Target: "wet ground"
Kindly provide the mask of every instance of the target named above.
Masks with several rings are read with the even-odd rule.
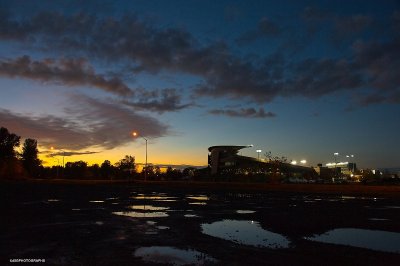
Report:
[[[203,190],[186,188],[173,189],[163,186],[113,185],[46,184],[36,183],[1,183],[0,265],[12,264],[9,259],[44,259],[46,265],[150,265],[154,264],[183,265],[191,264],[198,265],[397,265],[400,260],[400,198],[370,197],[343,195],[328,195],[286,192],[256,192]]]

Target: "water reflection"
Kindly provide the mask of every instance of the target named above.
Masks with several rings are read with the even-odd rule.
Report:
[[[168,217],[169,215],[165,212],[143,212],[127,211],[124,211],[120,212],[112,212],[112,214],[122,216],[124,216],[136,218],[153,218]]]
[[[242,244],[255,246],[259,247],[278,248],[288,248],[290,242],[287,238],[279,234],[275,233],[262,229],[259,223],[255,221],[235,220],[223,220],[209,224],[202,224],[201,227],[203,233],[209,235],[227,240]]]
[[[252,210],[251,210],[237,210],[236,213],[241,214],[252,214],[256,212]]]
[[[61,200],[57,199],[49,199],[46,201],[51,202],[58,202]]]
[[[176,200],[176,197],[172,197],[161,195],[153,196],[155,195],[146,195],[138,194],[140,195],[130,197],[133,199],[146,200]]]
[[[192,214],[186,214],[183,216],[187,218],[191,218],[200,217],[198,215]]]
[[[201,195],[195,196],[190,195],[186,197],[187,199],[194,200],[205,201],[209,200],[209,197],[205,195]]]
[[[190,264],[201,265],[213,263],[218,262],[213,258],[205,254],[191,249],[187,250],[179,249],[174,247],[162,246],[153,246],[151,247],[142,247],[135,250],[134,255],[136,257],[140,257],[143,261],[147,262],[168,264],[177,265],[185,265]]]
[[[170,208],[168,207],[161,207],[150,205],[133,205],[128,208],[136,210],[151,211],[160,211],[167,210]]]
[[[207,202],[191,202],[188,204],[193,205],[207,205]]]
[[[345,245],[362,248],[372,249],[372,250],[389,252],[400,253],[400,233],[384,231],[362,229],[352,228],[341,228],[332,230],[320,235],[311,237],[305,239],[318,242],[334,244]]]
[[[104,201],[102,200],[93,200],[88,202],[95,203],[104,203]]]

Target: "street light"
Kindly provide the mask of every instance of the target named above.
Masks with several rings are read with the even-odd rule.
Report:
[[[64,168],[65,164],[64,161],[65,155],[65,151],[61,149],[58,150],[62,152],[63,152],[63,156],[62,165],[63,169],[62,167],[62,177],[64,177]],[[50,149],[53,151],[56,149],[52,146]],[[57,178],[58,176],[58,167],[57,169]],[[58,165],[59,167],[59,162]]]
[[[148,142],[147,138],[146,138],[142,136],[139,137],[142,137],[145,141],[146,145],[145,166],[145,182],[147,179],[147,142]],[[137,132],[133,132],[132,135],[135,137],[139,136]]]
[[[255,151],[258,153],[258,159],[259,161],[260,154],[262,151],[263,150],[259,149]]]
[[[354,161],[352,161],[352,173],[354,174],[355,167],[354,166]],[[346,155],[346,158],[354,158],[354,155]]]
[[[335,177],[337,177],[337,157],[340,155],[338,154],[340,153],[336,152],[332,155],[334,155],[335,161],[335,171],[334,169],[335,173]]]

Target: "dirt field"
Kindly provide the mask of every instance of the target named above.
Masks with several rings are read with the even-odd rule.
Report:
[[[0,182],[1,203],[0,265],[12,264],[9,259],[46,259],[44,265],[151,265],[161,261],[177,265],[187,264],[234,265],[397,265],[400,260],[400,206],[399,187],[379,187],[344,185],[283,185],[170,182],[125,183],[97,181],[74,182],[66,181],[46,181],[24,182]],[[345,229],[350,240],[360,238],[359,232],[390,232],[384,249],[318,242],[313,237],[336,229]],[[223,225],[215,232],[206,230],[216,225]],[[224,230],[232,230],[219,237]],[[140,254],[147,248],[147,255]],[[186,257],[195,254],[191,260]]]

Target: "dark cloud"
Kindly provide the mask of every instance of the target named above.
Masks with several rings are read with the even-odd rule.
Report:
[[[15,77],[24,78],[45,82],[60,82],[68,86],[88,86],[98,88],[102,90],[123,96],[131,95],[133,93],[119,78],[110,78],[108,79],[101,75],[95,73],[92,67],[88,64],[86,60],[81,58],[77,59],[61,59],[57,60],[51,59],[44,59],[40,61],[33,60],[27,55],[11,60],[0,60],[0,76],[15,78]]]
[[[89,151],[79,152],[75,152],[67,151],[65,152],[61,151],[57,151],[55,152],[51,152],[46,156],[50,157],[63,156],[67,157],[72,156],[94,154],[98,153],[100,152]]]
[[[356,42],[353,46],[355,54],[355,63],[356,67],[362,69],[364,74],[368,77],[368,85],[376,90],[376,92],[385,93],[399,93],[400,89],[400,76],[398,70],[400,67],[400,40],[393,40],[385,43],[377,42]]]
[[[133,16],[126,16],[118,19],[92,16],[81,13],[67,16],[60,13],[43,12],[26,19],[11,19],[3,15],[0,19],[0,38],[11,40],[32,40],[33,45],[44,49],[83,54],[114,62],[127,62],[133,72],[156,73],[160,71],[189,74],[200,77],[202,81],[195,87],[194,96],[224,97],[263,103],[271,101],[278,97],[290,97],[299,96],[314,98],[342,91],[356,92],[367,88],[372,91],[371,95],[378,94],[386,99],[398,94],[399,75],[395,72],[399,67],[399,43],[390,36],[373,44],[355,45],[352,53],[340,58],[295,58],[282,58],[278,61],[240,57],[233,54],[226,43],[218,41],[204,46],[186,30],[171,28],[157,28],[144,22]],[[124,102],[138,109],[161,112],[186,108],[191,104],[181,104],[179,96],[173,93],[159,91],[157,97],[144,97],[135,94],[135,99]],[[333,30],[335,17],[327,12],[312,8],[306,8],[302,16],[307,23],[316,25],[321,29]],[[361,15],[340,19],[336,24],[338,28],[357,24],[356,31],[362,31],[370,22],[370,17]],[[280,30],[270,21],[265,19],[260,22],[256,34],[278,34]],[[87,85],[98,86],[90,78]],[[394,13],[391,20],[396,21],[398,14]],[[104,79],[105,84],[111,81]],[[100,76],[92,73],[94,77]]]
[[[210,114],[217,115],[223,115],[231,117],[236,117],[255,118],[269,118],[276,117],[276,114],[271,112],[265,112],[263,108],[260,108],[258,111],[254,108],[243,108],[238,110],[228,109],[214,109],[209,111]]]
[[[325,20],[331,17],[330,11],[329,13],[328,11],[312,6],[307,6],[309,7],[305,7],[301,14],[301,16],[304,20],[309,21],[320,21]]]
[[[294,68],[294,78],[287,80],[282,91],[286,96],[302,96],[310,98],[317,98],[324,95],[338,91],[356,89],[363,85],[363,80],[361,74],[357,70],[352,63],[345,60],[323,59],[308,59],[298,64]]]
[[[182,97],[178,93],[176,89],[173,88],[153,91],[138,90],[136,94],[139,99],[136,101],[123,100],[122,103],[135,109],[139,110],[143,110],[155,112],[159,113],[170,112],[178,111],[186,108],[194,106],[194,103],[181,104]]]
[[[270,37],[274,37],[278,36],[281,32],[281,31],[280,27],[269,19],[265,17],[259,21],[257,29],[248,31],[244,33],[236,40],[238,44],[244,44],[252,42],[257,40],[261,38]]]
[[[373,17],[366,15],[358,14],[356,15],[348,16],[336,17],[332,20],[333,26],[331,37],[332,42],[340,48],[343,44],[347,46],[350,41],[350,43],[357,39],[362,39],[365,34],[377,34],[379,35],[378,31],[381,31]]]
[[[67,118],[62,118],[49,115],[41,116],[34,116],[30,114],[23,114],[13,113],[4,109],[0,109],[0,120],[3,126],[22,136],[37,139],[40,145],[48,147],[53,146],[68,151],[75,151],[90,148],[96,148],[111,149],[128,143],[134,141],[131,135],[132,130],[140,131],[144,135],[150,138],[157,138],[167,134],[168,127],[154,118],[136,113],[110,101],[104,102],[81,95],[74,95],[72,100],[73,104],[67,111]]]
[[[353,16],[338,18],[336,20],[335,26],[336,34],[339,35],[345,35],[358,33],[363,31],[367,29],[367,27],[371,25],[373,22],[373,18],[369,16],[365,15],[353,15]]]

